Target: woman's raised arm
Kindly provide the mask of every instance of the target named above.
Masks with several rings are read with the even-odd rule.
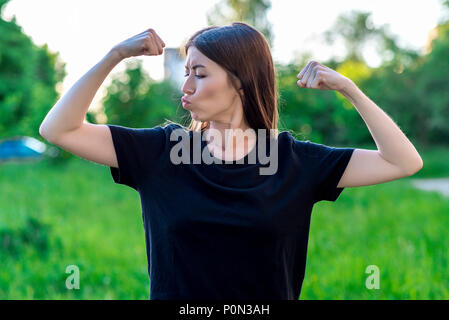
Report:
[[[106,77],[117,64],[122,60],[129,57],[143,55],[162,55],[165,44],[152,28],[147,30],[124,41],[113,47],[102,59],[74,84],[71,88],[53,107],[46,116],[39,129],[40,135],[51,143],[59,146],[69,152],[91,161],[110,166],[117,167],[117,160],[110,130],[106,125],[91,124],[84,121],[88,109],[96,93]]]

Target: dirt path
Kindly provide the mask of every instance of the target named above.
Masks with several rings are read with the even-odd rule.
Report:
[[[413,185],[417,188],[424,190],[431,191],[437,191],[444,195],[445,196],[449,197],[449,178],[440,178],[436,179],[414,179],[411,181]]]

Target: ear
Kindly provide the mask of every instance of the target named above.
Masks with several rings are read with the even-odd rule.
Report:
[[[237,78],[237,84],[239,89],[238,90],[243,96],[244,91],[243,93],[243,90],[240,79]]]
[[[238,88],[239,93],[243,96],[244,92],[242,88],[241,82],[240,79],[231,73],[230,76],[231,74],[231,76],[234,80],[235,81],[234,84],[236,83]]]
[[[242,88],[240,87],[238,91],[239,91],[240,95],[243,97],[244,96],[244,92]]]

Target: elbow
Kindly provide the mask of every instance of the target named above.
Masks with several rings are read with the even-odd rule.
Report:
[[[44,130],[42,124],[39,128],[39,132],[40,136],[44,138],[46,140],[48,139],[46,138]]]
[[[419,157],[417,161],[416,162],[415,166],[411,167],[412,168],[408,170],[408,175],[410,176],[415,174],[420,171],[423,167],[423,160]]]
[[[44,136],[42,124],[39,128],[39,133],[44,139],[45,137]]]
[[[49,135],[46,133],[44,128],[42,124],[39,128],[39,132],[40,136],[46,140],[47,141],[51,143],[52,143],[50,137],[49,139]]]

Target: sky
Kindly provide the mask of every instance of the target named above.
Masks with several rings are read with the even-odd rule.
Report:
[[[24,32],[38,45],[47,43],[51,51],[60,53],[61,60],[66,63],[67,76],[59,90],[64,93],[93,66],[102,59],[114,45],[149,28],[153,28],[164,41],[167,47],[177,47],[196,31],[208,25],[206,15],[219,0],[194,0],[190,1],[172,0],[157,1],[131,0],[124,1],[112,0],[11,0],[4,9],[2,15],[4,19],[9,20],[14,16]],[[267,13],[274,35],[272,51],[273,59],[278,62],[287,63],[300,53],[309,52],[314,60],[326,60],[332,56],[341,57],[345,51],[341,43],[326,45],[319,35],[331,27],[339,14],[353,10],[371,11],[374,25],[388,24],[391,32],[399,37],[401,46],[416,49],[423,52],[430,30],[436,26],[442,15],[441,0],[412,1],[408,0],[385,0],[367,1],[355,0],[323,1],[271,0],[272,5]],[[163,55],[128,58],[142,60],[144,68],[154,80],[163,79]],[[374,68],[380,62],[373,48],[368,48],[364,55],[368,64]],[[111,79],[107,77],[90,106],[96,109]],[[125,66],[123,61],[113,68],[112,73],[123,71]]]

